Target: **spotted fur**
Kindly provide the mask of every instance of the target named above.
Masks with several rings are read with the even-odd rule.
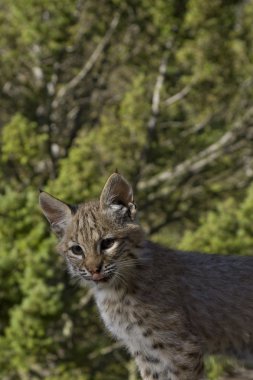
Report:
[[[218,255],[202,254],[169,250],[145,240],[143,232],[136,219],[136,208],[131,187],[123,177],[115,173],[108,180],[103,190],[99,201],[89,202],[73,208],[44,192],[39,196],[42,209],[59,239],[58,250],[65,257],[70,273],[81,281],[93,288],[96,302],[102,318],[107,328],[115,337],[123,342],[135,359],[144,380],[197,380],[203,378],[203,355],[210,353],[231,353],[241,357],[253,354],[253,257],[226,257]]]

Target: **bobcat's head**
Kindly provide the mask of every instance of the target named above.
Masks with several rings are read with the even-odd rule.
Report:
[[[131,187],[125,179],[118,173],[114,173],[108,179],[102,191],[99,201],[93,201],[75,206],[70,206],[45,192],[40,192],[40,204],[43,212],[50,223],[53,230],[59,239],[58,250],[64,257],[73,276],[87,281],[93,284],[116,283],[126,284],[128,278],[138,265],[138,250],[143,240],[143,233],[141,228],[136,221],[136,208],[133,198],[133,192]]]

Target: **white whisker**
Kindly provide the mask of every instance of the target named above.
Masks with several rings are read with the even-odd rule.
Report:
[[[127,282],[123,275],[121,273],[117,272],[115,272],[115,276],[119,281],[123,283],[123,285],[127,287]]]

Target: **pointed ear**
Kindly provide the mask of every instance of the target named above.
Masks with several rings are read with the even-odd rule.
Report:
[[[72,218],[72,212],[70,207],[65,203],[52,196],[46,192],[42,191],[39,196],[39,200],[41,208],[45,216],[48,220],[50,224],[53,231],[59,238],[63,236],[66,227],[70,222]]]
[[[100,198],[100,207],[103,209],[109,209],[113,211],[122,217],[128,215],[132,221],[135,219],[136,209],[134,202],[133,195],[133,191],[131,185],[127,182],[125,178],[118,173],[115,173],[110,176],[105,185],[102,191]]]

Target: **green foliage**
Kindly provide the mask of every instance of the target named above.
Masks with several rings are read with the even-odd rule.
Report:
[[[45,145],[47,140],[47,133],[42,133],[38,134],[38,125],[34,122],[30,121],[20,114],[15,114],[11,119],[9,123],[5,124],[2,129],[2,162],[3,166],[8,166],[12,165],[18,168],[18,173],[19,179],[25,181],[28,175],[31,176],[37,172],[36,168],[40,163],[42,161],[45,149]],[[15,145],[15,149],[13,149],[14,143]]]
[[[205,364],[206,370],[208,374],[208,379],[211,380],[215,380],[224,374],[225,371],[229,373],[233,373],[233,369],[236,367],[236,363],[229,359],[222,357],[215,357],[211,356],[207,358],[206,359]]]
[[[196,231],[187,231],[184,236],[180,245],[182,249],[189,249],[193,250],[227,254],[235,254],[252,255],[253,237],[253,187],[251,186],[244,200],[242,201],[237,201],[232,198],[228,199],[224,202],[218,204],[215,210],[210,211],[200,219],[200,224]]]
[[[205,2],[198,0],[121,1],[19,0],[13,2],[2,0],[0,12],[1,89],[0,134],[0,378],[6,380],[72,379],[83,380],[116,380],[137,378],[126,351],[113,349],[111,340],[104,331],[94,304],[90,301],[86,290],[70,282],[62,260],[55,252],[55,240],[38,209],[36,190],[40,187],[69,202],[76,203],[97,197],[108,175],[117,168],[133,183],[140,218],[149,235],[158,242],[187,249],[224,253],[252,254],[252,222],[253,194],[252,113],[253,1],[220,1]],[[206,362],[210,379],[216,379],[224,369],[224,361],[215,361],[211,358]]]

